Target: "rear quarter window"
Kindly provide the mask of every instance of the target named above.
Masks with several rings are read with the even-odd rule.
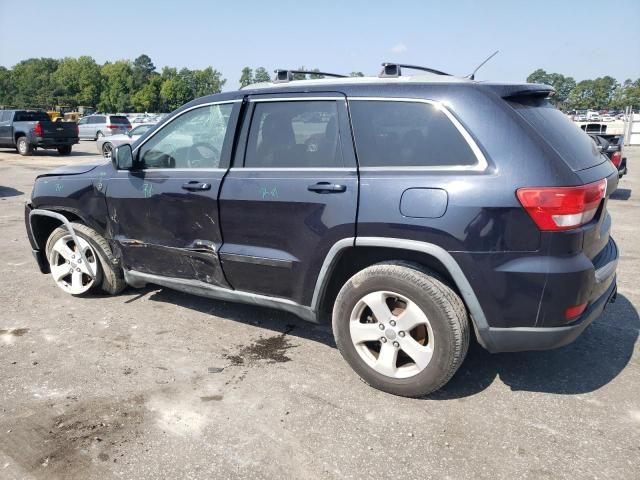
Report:
[[[364,167],[431,167],[472,166],[478,164],[478,159],[466,140],[444,111],[433,104],[420,102],[397,101],[357,100],[352,99],[349,103],[359,164]]]
[[[30,112],[27,111],[23,112],[15,112],[14,122],[23,122],[38,121],[49,121],[50,119],[48,115],[44,112]]]

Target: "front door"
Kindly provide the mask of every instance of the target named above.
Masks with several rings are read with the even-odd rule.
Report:
[[[214,285],[227,285],[219,265],[218,251],[222,242],[217,201],[222,179],[228,168],[238,103],[226,102],[193,107],[176,116],[134,150],[134,170],[120,171],[108,182],[109,224],[111,236],[120,247],[125,269],[175,278],[194,279]]]
[[[220,208],[224,242],[220,254],[226,278],[235,289],[290,299],[304,305],[309,305],[322,263],[330,249],[338,240],[355,237],[358,179],[344,94],[329,93],[320,95],[299,94],[259,95],[250,96],[243,115],[244,120],[233,165],[224,181],[220,197]]]

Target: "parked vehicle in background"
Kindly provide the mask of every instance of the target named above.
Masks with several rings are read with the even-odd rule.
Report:
[[[587,121],[587,111],[585,110],[577,110],[574,117],[574,121],[579,122],[583,121]]]
[[[604,122],[610,122],[615,120],[615,117],[607,113],[602,115],[600,120]]]
[[[623,135],[590,134],[589,135],[596,144],[601,152],[606,155],[618,170],[618,174],[619,178],[628,173],[627,164],[627,158],[623,156],[623,151],[624,139]]]
[[[585,135],[547,100],[553,89],[544,85],[479,82],[440,73],[401,78],[401,65],[386,64],[379,78],[366,77],[295,81],[291,71],[278,71],[278,81],[200,98],[185,105],[138,141],[115,148],[111,162],[69,167],[38,176],[25,215],[29,240],[42,273],[50,273],[57,286],[73,296],[100,290],[109,294],[150,283],[210,297],[280,308],[313,322],[331,321],[336,344],[344,359],[369,385],[387,392],[410,397],[426,395],[446,384],[464,360],[472,335],[491,352],[549,349],[568,344],[593,322],[615,296],[618,250],[612,238],[607,199],[618,185],[618,172]]]
[[[600,120],[600,116],[599,112],[595,111],[588,111],[586,115],[586,121],[598,121]]]
[[[87,139],[96,140],[102,137],[122,134],[126,134],[131,128],[131,124],[125,115],[121,115],[99,114],[95,114],[81,118],[78,122],[79,134],[80,139]]]
[[[67,122],[53,122],[47,113],[43,111],[15,110],[0,110],[0,147],[14,147],[23,156],[31,154],[35,148],[50,149],[57,149],[60,155],[69,155],[72,150],[72,145],[77,144],[79,140],[78,135],[78,128],[75,123]]]
[[[102,137],[97,140],[96,144],[98,152],[106,158],[111,158],[111,155],[114,148],[120,145],[132,143],[156,125],[153,123],[148,123],[146,124],[139,124],[133,127],[130,131],[125,134],[115,135],[108,137]]]

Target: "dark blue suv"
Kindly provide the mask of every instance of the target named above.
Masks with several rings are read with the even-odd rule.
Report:
[[[38,177],[26,213],[27,232],[38,264],[66,292],[76,296],[100,290],[111,294],[150,283],[205,296],[284,309],[312,322],[331,321],[339,350],[350,365],[370,386],[399,395],[420,396],[442,387],[464,360],[472,328],[480,344],[492,352],[555,348],[573,341],[603,310],[616,293],[617,246],[611,238],[607,199],[619,182],[616,169],[587,136],[547,101],[553,90],[545,85],[486,83],[432,73],[404,78],[399,71],[379,77],[326,79],[276,82],[197,99],[180,108],[130,146],[119,146],[109,163],[65,167]]]

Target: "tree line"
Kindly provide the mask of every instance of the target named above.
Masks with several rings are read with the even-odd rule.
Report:
[[[144,54],[133,60],[120,60],[99,65],[91,56],[59,59],[45,58],[32,58],[20,62],[10,69],[0,66],[0,105],[28,108],[54,109],[57,105],[75,109],[79,106],[91,107],[103,112],[125,112],[129,111],[168,112],[197,97],[220,92],[226,81],[220,72],[211,67],[199,70],[179,69],[165,66],[159,73],[150,57]]]
[[[557,93],[550,100],[559,108],[565,111],[579,109],[609,109],[621,110],[629,105],[636,110],[640,109],[640,78],[635,80],[627,79],[621,83],[609,75],[577,82],[571,77],[556,73],[548,73],[542,69],[537,69],[527,77],[527,82],[547,84],[553,86]]]
[[[105,112],[125,112],[129,111],[164,112],[171,111],[197,97],[220,92],[227,81],[220,72],[212,67],[192,70],[184,68],[165,67],[159,72],[148,55],[142,54],[134,60],[120,60],[99,65],[91,56],[58,59],[48,58],[31,58],[20,62],[10,69],[0,66],[0,106],[27,108],[53,109],[57,106],[65,106],[74,109],[80,106],[87,106]],[[622,109],[628,105],[640,110],[640,79],[628,79],[620,83],[610,75],[576,82],[572,77],[537,69],[526,78],[528,82],[550,84],[557,92],[550,100],[562,110],[583,109]],[[248,66],[242,69],[240,79],[241,88],[254,83],[271,81],[271,76],[264,67],[252,68]],[[298,70],[307,70],[318,73],[304,74],[294,74],[295,79],[324,78],[317,68],[311,69],[299,66]],[[362,72],[351,72],[349,76],[363,76]]]

